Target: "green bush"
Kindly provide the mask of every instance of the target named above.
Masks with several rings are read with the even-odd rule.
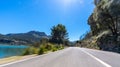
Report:
[[[23,53],[23,55],[29,55],[30,53],[28,47]]]
[[[57,48],[55,46],[53,49],[52,47],[52,52],[58,51],[57,50]]]
[[[64,48],[64,46],[62,45],[53,45],[52,48],[52,52],[59,50],[65,49]]]
[[[47,51],[43,45],[41,46],[40,47],[38,52],[38,56],[39,55],[43,54]]]
[[[43,48],[39,49],[38,55],[39,53],[39,55],[44,54],[44,49]]]
[[[65,49],[64,48],[64,46],[62,45],[61,44],[59,50]]]
[[[23,55],[27,55],[36,54],[38,53],[38,48],[32,47],[30,47],[26,49],[23,53]]]
[[[41,45],[39,48],[35,47],[30,47],[25,50],[23,54],[24,55],[38,54],[39,55],[46,53],[49,51],[55,52],[55,51],[59,50],[64,49],[64,46],[63,45],[59,45],[48,43],[46,44],[41,44]]]
[[[49,51],[51,50],[53,45],[49,44],[47,44],[46,46],[45,44],[45,48],[48,52]]]

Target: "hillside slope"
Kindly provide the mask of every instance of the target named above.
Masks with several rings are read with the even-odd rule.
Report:
[[[0,43],[13,44],[32,44],[32,43],[40,41],[41,38],[48,38],[48,36],[43,32],[33,31],[32,31],[25,33],[11,34],[3,35],[1,33],[0,38]]]
[[[91,15],[88,20],[88,24],[89,24],[91,29],[90,33],[87,34],[84,39],[79,42],[82,43],[84,47],[96,48],[94,49],[98,48],[102,50],[107,50],[111,51],[120,52],[120,0],[94,0],[95,2],[95,6],[96,6],[93,13]],[[89,38],[88,36],[89,34]]]

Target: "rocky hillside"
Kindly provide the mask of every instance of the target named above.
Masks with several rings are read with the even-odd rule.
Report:
[[[33,31],[32,31],[25,33],[11,34],[4,35],[0,34],[0,43],[11,44],[30,44],[40,41],[41,38],[48,38],[48,36],[43,32]]]
[[[89,24],[91,29],[90,33],[87,34],[87,36],[90,35],[89,38],[85,37],[85,39],[83,39],[81,43],[85,42],[83,43],[87,42],[86,46],[87,45],[89,47],[94,47],[92,48],[96,47],[102,50],[118,51],[120,51],[120,0],[94,0],[96,8],[95,6],[95,8],[93,12],[89,18],[88,20],[88,24]]]

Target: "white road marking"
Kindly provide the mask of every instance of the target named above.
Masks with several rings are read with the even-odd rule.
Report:
[[[21,62],[26,61],[32,59],[40,57],[38,56],[30,58],[20,60],[18,61],[12,62],[5,64],[0,65],[0,67],[8,66],[9,65]]]
[[[112,67],[112,66],[104,62],[91,54],[84,50],[82,50],[79,48],[77,49],[79,49],[85,53],[93,58],[102,64],[106,67]],[[40,57],[41,56],[37,56],[35,57],[22,60],[9,63],[1,65],[0,66],[1,67],[7,66],[13,64],[25,61],[36,58]]]
[[[104,62],[91,54],[84,50],[80,50],[82,51],[96,60],[102,64],[106,67],[112,67],[112,66]]]
[[[41,55],[38,56],[25,59],[23,59],[16,61],[4,64],[1,64],[0,67],[2,67],[10,65],[21,62],[30,60],[36,58],[40,58],[38,57],[45,55],[43,56],[47,55],[51,53],[55,53],[53,52],[51,52],[49,53]],[[62,51],[61,53],[64,51],[60,50],[55,52],[59,52]],[[67,49],[66,47],[64,50]]]

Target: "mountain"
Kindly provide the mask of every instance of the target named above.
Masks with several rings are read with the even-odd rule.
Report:
[[[40,41],[41,38],[48,38],[50,37],[45,34],[47,33],[35,31],[29,31],[31,32],[24,33],[10,34],[5,35],[1,34],[0,35],[0,43],[14,44],[24,44],[22,45],[26,44],[30,44]]]

